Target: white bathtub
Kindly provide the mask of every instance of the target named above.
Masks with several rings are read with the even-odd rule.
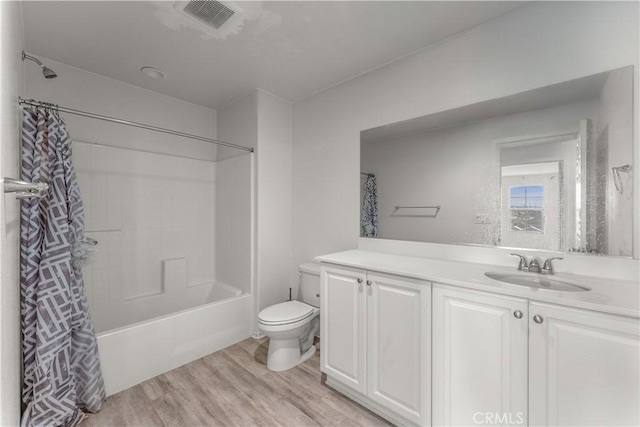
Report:
[[[109,331],[97,335],[101,364],[107,395],[111,395],[228,346],[250,337],[253,329],[253,306],[251,294],[243,294],[237,289],[225,285],[217,288],[209,294],[207,300],[219,299],[216,301],[167,315]]]

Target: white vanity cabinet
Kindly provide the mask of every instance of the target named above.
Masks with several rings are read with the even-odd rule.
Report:
[[[638,319],[541,303],[489,293],[434,284],[433,298],[433,425],[520,425],[543,426],[596,425],[601,426],[640,425],[640,365]]]
[[[362,394],[366,394],[366,301],[365,288],[366,272],[358,270],[321,266],[321,350],[320,354],[322,371],[335,380]]]
[[[527,400],[527,334],[528,304],[526,299],[490,294],[434,284],[433,291],[433,426],[494,425],[490,420],[498,416],[508,418],[504,424],[526,424]]]
[[[639,323],[638,319],[534,302],[529,303],[529,425],[534,426],[625,426],[640,426],[640,382]]]
[[[321,370],[327,374],[327,382],[350,397],[386,417],[401,424],[431,425],[431,386],[430,382],[431,358],[430,320],[431,296],[430,283],[422,281],[344,267],[323,265],[321,272]]]

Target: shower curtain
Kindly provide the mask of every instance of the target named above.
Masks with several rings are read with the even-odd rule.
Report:
[[[364,194],[361,212],[361,237],[378,237],[378,224],[377,193],[375,176],[367,175],[364,185]]]
[[[62,118],[48,109],[24,109],[22,129],[21,178],[27,182],[46,182],[51,187],[44,197],[23,199],[21,205],[21,317],[24,378],[22,396],[25,407],[21,426],[76,426],[84,417],[83,411],[98,412],[105,397],[96,339],[89,313],[80,266],[86,252],[83,236],[83,206],[74,168],[71,159],[71,141]]]

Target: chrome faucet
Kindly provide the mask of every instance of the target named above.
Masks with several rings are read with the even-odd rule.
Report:
[[[532,258],[529,263],[529,266],[528,271],[530,272],[537,273],[541,273],[541,269],[539,260],[536,258]]]
[[[510,255],[519,257],[518,270],[527,272],[549,274],[554,274],[554,271],[552,263],[553,260],[563,260],[563,257],[553,257],[546,259],[541,269],[540,262],[538,258],[532,257],[528,263],[526,257],[522,255],[515,253],[511,253]]]
[[[543,263],[542,273],[547,274],[554,274],[554,270],[553,268],[552,261],[556,259],[560,260],[564,260],[563,259],[562,257],[551,257],[553,258],[549,258]]]
[[[515,253],[513,253],[509,254],[513,256],[517,256],[520,258],[518,266],[518,270],[521,271],[528,271],[529,267],[526,257],[522,255]]]

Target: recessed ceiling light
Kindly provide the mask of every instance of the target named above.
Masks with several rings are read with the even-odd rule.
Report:
[[[163,71],[157,68],[151,67],[142,67],[140,70],[142,73],[151,78],[158,79],[163,79],[165,75]]]

